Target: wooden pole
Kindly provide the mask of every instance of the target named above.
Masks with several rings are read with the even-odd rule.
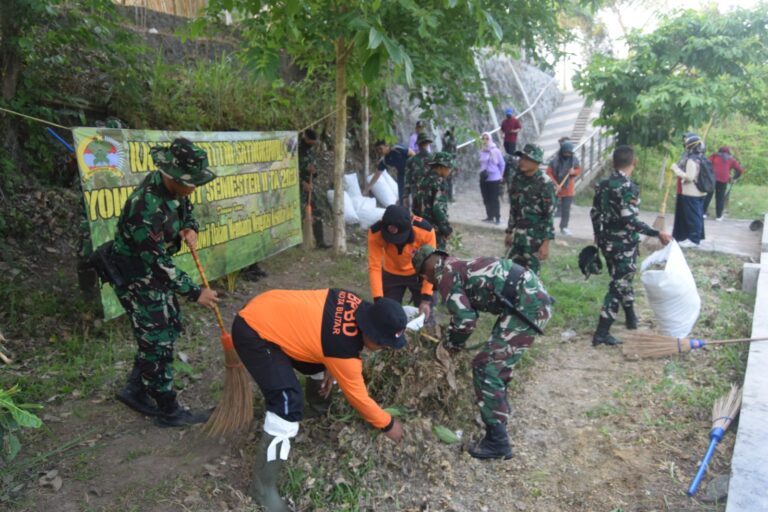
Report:
[[[365,181],[370,172],[370,149],[369,118],[368,95],[368,91],[367,86],[364,86],[362,92],[363,99],[362,112],[362,136],[363,158],[363,164],[362,175],[360,182],[365,186],[366,181]]]
[[[335,39],[336,71],[336,122],[334,156],[335,154],[334,175],[334,202],[333,206],[334,218],[334,240],[333,244],[334,254],[338,256],[346,253],[346,240],[344,216],[344,191],[343,180],[346,152],[347,102],[346,71],[347,55],[345,38],[342,36]]]

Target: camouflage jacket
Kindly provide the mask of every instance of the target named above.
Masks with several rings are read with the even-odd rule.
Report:
[[[307,144],[303,139],[299,141],[298,151],[299,175],[301,181],[309,184],[310,176],[314,177],[317,173],[316,164],[316,159],[312,145]]]
[[[640,233],[650,236],[658,236],[659,232],[641,221],[638,214],[639,196],[639,191],[635,183],[620,171],[614,170],[609,177],[599,182],[596,189],[590,214],[594,232],[600,245],[609,240],[615,241],[622,240],[628,243],[638,243]]]
[[[450,224],[448,212],[449,198],[448,184],[444,179],[429,169],[418,183],[414,193],[413,210],[414,214],[422,217],[430,223],[435,228],[436,234],[443,238],[450,236],[453,230]]]
[[[510,189],[510,213],[507,230],[508,234],[517,230],[524,231],[532,239],[541,240],[554,239],[554,231],[553,220],[555,207],[557,202],[554,184],[548,176],[539,169],[530,178],[521,172],[514,172],[509,185]]]
[[[188,198],[176,198],[164,187],[161,172],[152,172],[145,179],[131,194],[125,204],[118,222],[114,244],[114,254],[116,262],[130,282],[140,282],[146,285],[168,287],[194,301],[200,296],[200,289],[191,279],[189,275],[176,267],[171,256],[181,248],[182,240],[180,234],[181,229],[190,228],[199,232],[199,227],[192,214],[193,208]]]
[[[448,257],[436,266],[437,289],[445,302],[451,315],[451,320],[446,333],[448,343],[460,346],[466,341],[475,329],[479,312],[486,312],[496,315],[508,312],[495,293],[502,294],[507,277],[514,264],[512,260],[499,258],[482,257],[471,260],[464,260]],[[535,286],[531,286],[532,297],[524,297],[521,293],[518,305],[534,322],[540,320],[540,303],[550,304],[549,297],[540,286],[534,272],[526,271],[523,275],[526,293],[528,290],[527,281],[534,281]]]
[[[407,160],[405,170],[405,186],[404,195],[415,194],[418,185],[422,178],[427,174],[429,170],[426,166],[426,163],[432,155],[427,150],[421,151]]]

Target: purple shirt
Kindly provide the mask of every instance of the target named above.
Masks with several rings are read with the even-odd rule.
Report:
[[[412,150],[414,153],[418,154],[419,152],[419,147],[417,143],[418,136],[419,135],[415,132],[411,134],[409,141],[408,149]],[[428,147],[427,145],[427,151],[431,153],[431,143]]]
[[[505,165],[504,159],[501,152],[493,142],[490,142],[488,147],[484,148],[480,151],[480,171],[489,171],[485,181],[497,181],[501,180]]]

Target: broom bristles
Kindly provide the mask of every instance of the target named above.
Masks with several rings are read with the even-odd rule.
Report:
[[[639,331],[637,332],[628,332],[621,336],[624,342],[622,349],[625,356],[630,357],[648,358],[663,357],[679,354],[691,351],[690,343],[688,338],[676,338],[671,336],[667,336],[645,331]]]
[[[714,402],[712,412],[712,428],[721,428],[726,431],[737,415],[741,405],[742,395],[742,390],[735,385],[732,385],[730,391]]]
[[[248,428],[253,418],[253,392],[249,376],[239,357],[234,349],[225,349],[225,380],[221,398],[216,408],[202,429],[211,437],[230,434]]]

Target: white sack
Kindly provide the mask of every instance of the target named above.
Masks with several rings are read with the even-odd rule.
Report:
[[[385,208],[379,208],[374,206],[373,208],[365,207],[358,210],[357,209],[357,213],[361,227],[366,230],[370,228],[370,226],[377,222],[381,220],[385,211]],[[372,198],[368,198],[371,199],[375,205],[375,200]]]
[[[347,192],[345,190],[344,195],[344,218],[346,224],[355,224],[359,222],[359,218],[354,207],[352,200]],[[334,195],[334,190],[327,190],[327,197],[330,204],[333,205]]]
[[[641,279],[647,295],[649,304],[656,317],[660,331],[664,334],[680,338],[688,336],[696,322],[700,312],[701,300],[697,290],[695,281],[686,261],[682,251],[676,241],[672,241],[665,247],[655,252],[643,261],[641,265]],[[658,263],[665,263],[664,270],[648,270],[650,266]]]
[[[352,203],[355,210],[359,214],[361,210],[370,210],[377,209],[377,203],[375,198],[369,197],[365,197],[361,196],[356,198],[352,196]]]
[[[397,184],[386,171],[382,171],[380,177],[370,189],[374,196],[383,207],[386,207],[396,203],[398,198],[398,191]],[[374,175],[370,175],[365,179],[369,184],[373,176]]]
[[[349,195],[353,201],[357,198],[362,197],[362,193],[359,184],[357,176],[354,172],[350,174],[344,174],[344,186],[345,190]]]

